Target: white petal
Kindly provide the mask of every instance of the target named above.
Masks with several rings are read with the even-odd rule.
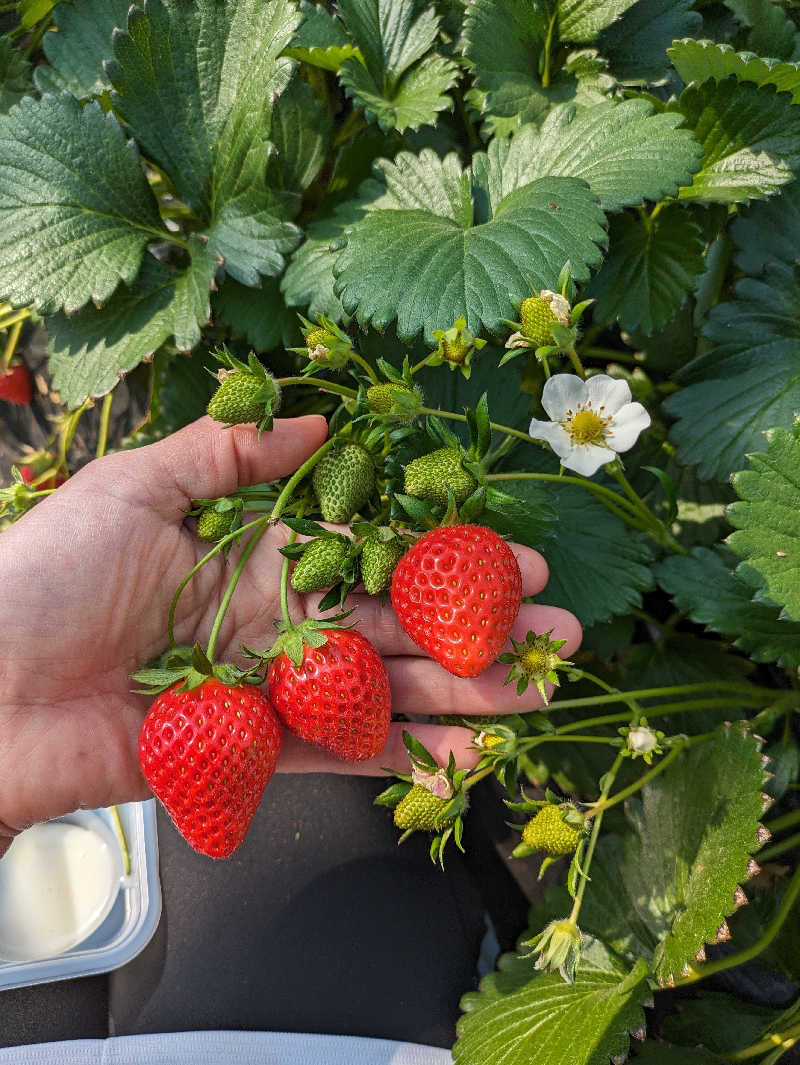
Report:
[[[593,409],[597,412],[600,407],[604,407],[603,416],[613,415],[631,400],[631,392],[627,381],[616,379],[604,374],[599,374],[589,378],[586,383],[588,396],[592,403]]]
[[[568,454],[560,456],[563,466],[587,477],[594,475],[602,465],[613,461],[616,457],[616,453],[610,449],[591,444],[587,445],[572,445]]]
[[[642,404],[636,402],[626,404],[616,414],[606,432],[606,442],[618,453],[624,452],[632,448],[641,432],[651,424],[651,419],[649,414]]]
[[[549,378],[544,385],[541,401],[544,409],[550,418],[556,421],[561,421],[570,409],[574,411],[578,404],[585,403],[587,398],[586,383],[576,375],[570,374],[556,374]]]
[[[529,429],[529,435],[534,439],[546,441],[555,453],[560,457],[568,453],[572,445],[569,435],[557,422],[544,421],[533,419]]]

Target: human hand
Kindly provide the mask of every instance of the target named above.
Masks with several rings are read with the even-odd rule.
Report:
[[[193,498],[217,498],[243,485],[278,479],[294,471],[326,440],[327,427],[323,417],[276,420],[274,430],[259,440],[252,425],[223,430],[206,417],[154,445],[97,459],[0,536],[0,628],[3,633],[0,676],[0,856],[23,827],[83,807],[98,807],[151,797],[138,765],[137,736],[150,700],[131,691],[130,673],[166,649],[166,618],[176,586],[208,550],[184,520]],[[369,596],[356,594],[349,601],[360,629],[385,658],[396,714],[476,714],[513,712],[541,705],[535,691],[518,700],[513,687],[504,688],[505,667],[495,665],[474,681],[459,680],[425,657],[402,631],[392,611]],[[280,525],[266,531],[243,572],[218,639],[215,658],[241,664],[240,645],[267,646],[274,636],[273,620],[280,615],[280,547],[287,543],[288,531]],[[475,764],[471,730],[433,725],[393,724],[385,752],[366,763],[344,763],[285,733],[279,771],[380,774],[382,767],[408,768],[401,730],[414,731],[433,754],[445,758],[452,748],[463,767]],[[206,642],[231,570],[218,555],[193,578],[180,599],[174,622],[178,643]],[[572,614],[554,607],[523,605],[511,635],[521,640],[531,628],[566,640],[565,657],[578,647],[581,629]],[[523,596],[539,593],[547,581],[547,565],[537,552],[514,545],[523,575]],[[289,608],[296,621],[312,613],[321,596],[290,595]]]

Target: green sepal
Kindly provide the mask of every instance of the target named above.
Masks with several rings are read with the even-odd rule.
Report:
[[[282,518],[283,523],[292,531],[300,535],[311,536],[318,538],[335,538],[341,534],[327,529],[315,521],[303,518]]]
[[[426,430],[428,434],[433,441],[438,443],[443,447],[461,449],[461,443],[459,439],[447,426],[444,421],[437,416],[431,415],[426,418]]]
[[[297,543],[295,542],[278,549],[280,554],[293,561],[296,561],[300,559],[304,553],[307,545],[306,543]]]
[[[374,804],[394,808],[408,793],[411,789],[412,785],[410,781],[398,781],[392,784],[377,796],[373,801]]]
[[[511,855],[512,858],[522,858],[529,857],[536,853],[536,850],[527,844],[521,842],[512,850]],[[520,830],[523,826],[519,826]]]
[[[263,679],[256,666],[248,670],[243,670],[229,663],[212,664],[205,651],[198,642],[191,647],[182,647],[171,649],[155,660],[155,664],[130,674],[131,679],[144,686],[131,691],[152,697],[172,687],[180,681],[184,682],[178,690],[186,692],[194,690],[211,677],[215,677],[225,684],[235,686],[244,683],[262,683]]]
[[[430,529],[437,527],[439,523],[429,503],[401,493],[395,493],[393,499],[407,514],[413,521]]]
[[[430,768],[435,769],[439,768],[439,764],[433,756],[425,747],[420,740],[411,733],[404,729],[402,736],[403,742],[408,752],[411,761],[423,768]]]
[[[264,662],[270,661],[284,653],[288,656],[295,666],[300,666],[303,660],[304,646],[319,648],[327,642],[326,630],[349,628],[353,626],[344,626],[340,623],[350,615],[351,610],[328,620],[308,618],[299,623],[287,625],[283,620],[276,620],[275,625],[278,636],[270,648],[264,651],[257,651],[242,645],[242,653],[246,656]]]

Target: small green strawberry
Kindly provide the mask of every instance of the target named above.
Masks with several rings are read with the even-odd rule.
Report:
[[[367,538],[363,543],[361,549],[361,573],[365,590],[368,594],[377,595],[389,586],[395,567],[406,551],[406,546],[399,537],[393,535],[388,539],[383,539],[380,534]]]
[[[367,389],[367,400],[372,410],[376,413],[385,415],[391,413],[404,418],[410,418],[418,412],[422,404],[421,393],[419,389],[395,382],[387,382],[374,385]]]
[[[299,315],[304,335],[305,346],[301,348],[293,348],[289,350],[306,355],[310,361],[308,369],[304,373],[315,370],[314,364],[322,364],[331,369],[338,369],[347,364],[353,352],[352,345],[348,336],[335,323],[324,316],[319,316],[316,324]]]
[[[478,482],[462,465],[462,454],[457,447],[439,449],[412,461],[405,468],[404,490],[406,494],[444,507],[448,506],[448,487],[451,492],[457,505],[462,503],[478,488]]]
[[[358,444],[350,443],[329,453],[314,468],[312,481],[324,520],[334,523],[346,523],[367,503],[375,488],[376,473],[374,463],[368,452]]]
[[[442,819],[442,814],[450,802],[450,798],[442,798],[433,794],[424,784],[419,783],[413,785],[408,793],[399,803],[394,811],[394,822],[397,827],[405,831],[440,831],[454,824],[457,816],[452,816]]]
[[[233,507],[220,513],[213,505],[203,509],[197,520],[197,536],[206,543],[217,543],[232,531],[237,517],[237,510]]]
[[[522,844],[516,850],[525,847],[525,854],[541,851],[552,858],[572,854],[585,835],[584,820],[572,804],[557,805],[549,804],[543,806],[533,818],[527,822],[522,831]]]
[[[291,586],[298,593],[305,594],[330,587],[339,581],[351,546],[350,542],[346,537],[337,536],[311,540],[296,565],[291,578]]]
[[[552,326],[557,323],[568,327],[570,323],[570,305],[564,297],[548,290],[542,290],[538,296],[530,297],[521,302],[520,313],[523,337],[530,341],[532,346],[536,348],[553,344]]]
[[[471,374],[471,362],[473,355],[484,347],[487,342],[476,337],[466,329],[466,318],[458,318],[450,329],[433,331],[433,337],[439,344],[438,350],[432,358],[428,360],[428,365],[434,366],[446,363],[451,370],[459,369],[465,378],[469,378]]]
[[[272,428],[273,416],[280,402],[280,388],[251,351],[247,364],[240,361],[223,348],[216,354],[223,366],[218,372],[219,387],[208,404],[207,411],[212,418],[229,426],[253,422],[258,425],[259,433]]]
[[[522,695],[530,682],[536,686],[546,706],[548,702],[546,682],[559,686],[558,670],[567,670],[574,664],[570,661],[561,659],[559,652],[567,640],[551,640],[552,630],[542,634],[529,631],[523,641],[512,640],[513,652],[507,652],[500,655],[499,662],[512,666],[503,684],[517,680],[517,695]]]

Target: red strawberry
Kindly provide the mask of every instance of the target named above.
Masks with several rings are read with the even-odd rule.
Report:
[[[19,467],[20,476],[26,485],[33,486],[38,490],[44,490],[55,489],[65,482],[67,478],[60,472],[53,472],[43,480],[38,479],[51,470],[55,471],[58,464],[58,457],[51,452],[42,451],[30,456],[28,463]]]
[[[477,677],[492,664],[506,641],[521,606],[521,574],[516,558],[507,543],[492,530],[477,525],[459,525],[439,528],[422,535],[401,560],[394,571],[391,588],[392,605],[403,628],[413,641],[450,672],[460,677]]]
[[[340,758],[351,761],[367,760],[381,752],[387,740],[391,716],[391,697],[388,676],[382,659],[370,642],[356,630],[324,629],[325,642],[317,647],[303,641],[302,656],[295,664],[287,652],[281,651],[271,662],[268,678],[270,698],[286,727],[300,738],[323,748]]]
[[[212,676],[192,691],[180,692],[178,684],[156,698],[143,722],[139,740],[139,760],[145,778],[182,835],[195,850],[214,858],[230,857],[244,839],[267,784],[273,774],[281,748],[281,729],[272,705],[261,690],[250,685],[229,686]]]
[[[29,372],[23,363],[15,363],[8,367],[0,375],[0,398],[14,404],[27,405],[31,403],[32,397],[32,384]]]

